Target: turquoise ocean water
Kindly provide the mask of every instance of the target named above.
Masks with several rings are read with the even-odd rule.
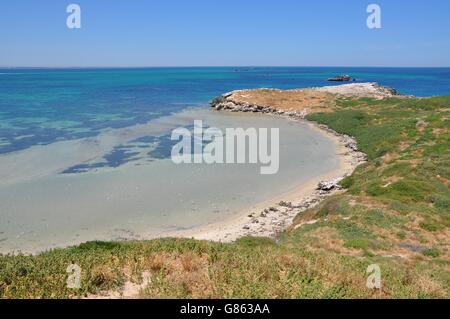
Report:
[[[402,93],[420,96],[445,95],[450,93],[450,68],[357,68],[267,67],[249,68],[218,67],[214,68],[153,68],[131,69],[0,69],[0,154],[26,149],[34,145],[49,144],[56,141],[95,136],[105,129],[124,127],[140,123],[193,106],[206,106],[210,99],[222,93],[236,89],[266,87],[286,89],[329,85],[326,79],[337,74],[347,73],[356,78],[358,82],[374,81],[395,88]]]

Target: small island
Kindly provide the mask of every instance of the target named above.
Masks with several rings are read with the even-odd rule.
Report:
[[[352,80],[354,81],[356,80],[349,75],[339,75],[328,79],[328,81],[341,82],[348,82]]]

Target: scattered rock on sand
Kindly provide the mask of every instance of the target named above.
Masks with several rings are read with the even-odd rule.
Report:
[[[278,205],[283,207],[292,208],[292,203],[290,202],[280,201]]]
[[[319,182],[317,189],[317,190],[324,191],[328,192],[335,189],[339,189],[340,188],[339,183],[338,185],[339,180],[333,180],[331,181],[323,181]]]

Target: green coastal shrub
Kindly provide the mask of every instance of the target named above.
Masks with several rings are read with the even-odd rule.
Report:
[[[376,197],[379,196],[386,194],[387,191],[385,187],[384,189],[379,183],[372,183],[367,186],[366,191],[368,195]]]
[[[430,196],[429,201],[434,204],[435,207],[439,209],[448,214],[450,214],[450,196],[441,195],[437,194],[433,194],[435,195]]]
[[[392,198],[402,200],[408,200],[413,202],[424,201],[429,194],[432,190],[429,184],[425,182],[417,180],[412,180],[402,180],[392,184],[387,187],[386,195]]]
[[[263,246],[273,246],[277,244],[272,239],[265,237],[255,237],[247,236],[239,239],[236,242],[237,245],[252,248]]]
[[[420,227],[425,230],[432,232],[434,232],[442,229],[443,227],[440,225],[434,222],[430,221],[424,221],[420,223]]]
[[[348,176],[346,177],[342,180],[340,181],[339,185],[345,189],[349,189],[354,183],[354,181],[352,177],[353,176]]]
[[[436,258],[440,256],[440,254],[438,250],[434,248],[428,248],[430,249],[426,249],[422,251],[422,254],[429,257]]]

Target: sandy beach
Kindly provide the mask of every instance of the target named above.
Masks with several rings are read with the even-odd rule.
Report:
[[[139,240],[172,236],[172,232],[179,232],[203,229],[205,225],[226,222],[238,216],[248,216],[242,212],[269,199],[291,191],[311,178],[328,172],[336,167],[339,161],[333,149],[333,141],[303,121],[294,121],[268,114],[252,114],[219,112],[203,107],[186,111],[142,125],[107,131],[97,137],[38,146],[4,156],[0,160],[0,209],[3,228],[0,232],[0,252],[38,253],[44,250],[75,245],[88,241],[97,240],[108,241]],[[149,158],[148,154],[154,151],[155,144],[138,143],[133,141],[150,136],[167,136],[174,127],[191,125],[195,119],[203,119],[205,123],[219,128],[236,127],[280,127],[280,170],[277,174],[266,176],[260,174],[260,165],[250,164],[229,165],[189,164],[175,165],[170,158],[170,144],[162,149],[169,153],[161,159]],[[103,164],[106,157],[119,146],[134,155],[132,159],[116,167]],[[77,171],[76,167],[93,167],[85,171]]]
[[[161,237],[192,238],[202,240],[209,240],[221,242],[230,242],[245,236],[255,236],[268,237],[276,239],[279,234],[290,226],[294,218],[300,213],[319,204],[325,198],[340,191],[337,182],[351,174],[357,166],[364,162],[364,155],[347,147],[349,137],[340,135],[326,128],[304,120],[296,120],[305,122],[311,127],[333,141],[336,154],[339,159],[339,165],[331,171],[310,179],[306,182],[302,183],[290,191],[280,195],[276,196],[244,210],[233,216],[220,222],[202,226],[191,230],[172,232]],[[334,185],[333,189],[326,191],[318,189],[319,182],[327,182]],[[293,121],[289,117],[286,121]]]

